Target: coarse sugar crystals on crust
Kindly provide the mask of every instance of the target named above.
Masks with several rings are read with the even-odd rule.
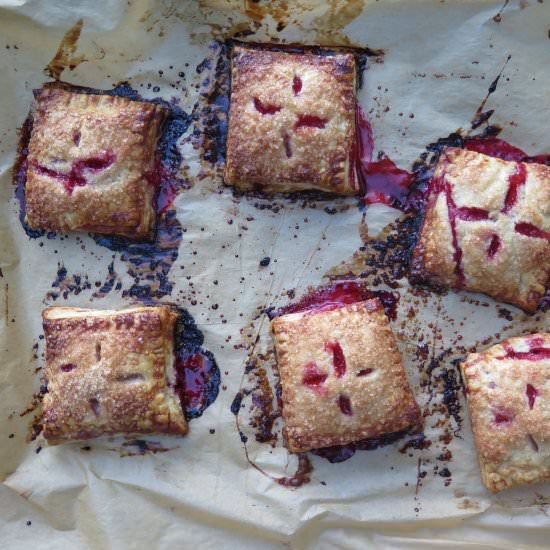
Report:
[[[43,435],[50,444],[90,439],[105,435],[163,433],[184,435],[187,431],[187,425],[180,402],[175,392],[174,347],[174,330],[177,314],[168,306],[140,307],[117,311],[84,309],[68,307],[50,307],[43,311],[43,323],[46,342],[46,359],[45,374],[47,389],[43,402]]]
[[[132,100],[114,95],[85,93],[61,84],[50,84],[35,92],[37,103],[29,145],[27,178],[25,190],[26,208],[26,221],[31,228],[52,231],[84,230],[104,234],[115,234],[134,239],[149,239],[153,237],[156,219],[154,201],[157,190],[157,165],[156,150],[167,113],[163,107],[152,103]]]
[[[226,157],[225,182],[243,190],[258,190],[266,192],[288,192],[313,189],[350,196],[358,192],[351,174],[350,161],[355,131],[356,89],[356,64],[354,55],[347,53],[322,54],[308,51],[301,53],[235,46],[232,53],[232,73],[229,124]]]
[[[528,312],[535,311],[544,297],[550,272],[550,167],[540,164],[503,160],[465,149],[447,148],[442,152],[431,181],[427,206],[418,242],[413,254],[411,272],[414,278],[446,287],[485,293],[497,300],[516,305]]]
[[[271,327],[275,343],[278,368],[281,377],[285,443],[291,452],[303,452],[313,449],[343,444],[417,427],[420,423],[420,412],[410,388],[395,339],[382,306],[378,298],[346,305],[309,310],[280,316],[272,320]]]
[[[472,427],[480,465],[482,481],[490,491],[495,492],[515,486],[550,479],[550,333],[540,333],[506,340],[480,353],[470,354],[461,365],[467,396]]]

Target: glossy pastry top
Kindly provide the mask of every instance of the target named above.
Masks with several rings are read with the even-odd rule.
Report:
[[[99,233],[123,235],[133,239],[152,238],[155,226],[154,198],[156,193],[156,150],[166,112],[163,108],[155,104],[129,100],[119,96],[78,93],[61,85],[47,85],[37,92],[37,104],[29,147],[26,189],[26,220],[30,227],[54,231],[87,230]]]
[[[168,306],[136,307],[119,311],[105,311],[63,307],[49,307],[42,313],[46,342],[46,361],[45,374],[48,390],[43,399],[43,434],[50,443],[89,439],[103,435],[161,433],[186,434],[187,427],[182,408],[173,388],[175,382],[174,359],[174,324],[177,316]]]
[[[258,189],[267,192],[281,192],[314,189],[348,195],[357,191],[349,181],[350,156],[355,126],[355,89],[356,69],[354,56],[350,54],[320,55],[309,53],[295,53],[253,49],[235,46],[232,59],[232,84],[225,178],[226,183],[245,190]]]

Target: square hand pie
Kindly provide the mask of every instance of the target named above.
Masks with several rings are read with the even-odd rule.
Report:
[[[543,298],[550,272],[550,168],[540,164],[506,161],[469,150],[447,148],[442,153],[431,181],[427,207],[419,239],[412,258],[412,275],[425,281],[448,287],[484,293],[498,300],[514,304],[529,312],[535,311]]]
[[[282,394],[285,444],[291,452],[304,452],[312,449],[344,444],[389,433],[401,431],[419,425],[420,412],[410,388],[395,340],[382,306],[378,298],[363,302],[284,315],[273,319],[271,323],[282,387]]]
[[[162,107],[151,103],[129,100],[122,97],[73,92],[58,85],[49,85],[36,92],[37,106],[29,145],[27,178],[25,194],[26,202],[26,221],[31,228],[52,231],[82,230],[105,234],[115,234],[134,239],[151,239],[154,234],[156,217],[154,203],[157,190],[155,185],[156,151],[166,113]]]
[[[355,130],[355,112],[356,64],[353,54],[320,55],[312,53],[295,53],[253,49],[235,45],[233,50],[230,112],[226,156],[225,182],[243,190],[258,190],[266,192],[288,192],[313,189],[344,195],[353,195],[358,191],[350,174],[350,158]]]
[[[469,355],[461,366],[467,393],[472,427],[478,454],[483,482],[490,491],[495,492],[518,485],[550,479],[550,333],[542,333],[523,337],[511,338],[480,353]]]
[[[105,311],[65,307],[53,307],[43,310],[43,323],[46,341],[46,359],[45,374],[48,390],[43,399],[43,434],[50,444],[90,439],[104,435],[165,433],[184,435],[188,430],[180,402],[173,388],[175,383],[174,356],[174,330],[177,314],[167,306],[138,307],[117,311]]]

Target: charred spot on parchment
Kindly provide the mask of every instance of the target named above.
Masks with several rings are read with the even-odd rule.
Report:
[[[53,58],[45,68],[43,73],[58,81],[66,68],[72,70],[87,59],[83,55],[75,56],[77,45],[84,23],[82,17],[67,31],[63,37]]]
[[[114,260],[107,267],[107,274],[103,280],[92,281],[87,273],[69,273],[63,262],[58,262],[58,266],[55,279],[51,283],[52,290],[48,291],[44,300],[45,303],[54,302],[61,298],[66,300],[73,296],[77,296],[88,289],[96,288],[91,297],[97,299],[103,298],[113,291],[119,291],[122,287],[122,283],[114,268]]]

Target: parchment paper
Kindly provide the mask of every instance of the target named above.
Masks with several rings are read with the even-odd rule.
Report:
[[[384,49],[383,63],[370,63],[359,98],[372,124],[376,151],[383,151],[401,166],[408,169],[427,144],[467,124],[510,53],[498,88],[485,107],[495,109],[492,121],[504,127],[502,137],[531,154],[548,152],[550,7],[541,1],[458,1],[278,2],[204,1],[125,2],[1,0],[0,5],[0,63],[2,78],[0,105],[0,419],[0,547],[5,548],[213,548],[548,548],[550,544],[550,484],[544,484],[491,496],[482,487],[467,416],[462,405],[462,427],[443,420],[457,434],[449,444],[451,483],[434,471],[441,445],[401,454],[397,444],[362,453],[339,465],[315,456],[312,482],[294,491],[280,486],[248,464],[229,404],[241,386],[250,330],[260,337],[257,350],[270,348],[266,319],[254,320],[259,307],[286,303],[285,291],[322,283],[323,275],[357,253],[367,227],[372,237],[399,213],[381,205],[369,208],[365,220],[354,199],[337,199],[338,214],[277,198],[278,210],[259,209],[255,198],[239,197],[221,186],[218,169],[208,169],[190,138],[194,125],[181,140],[186,174],[193,186],[175,199],[176,213],[185,231],[170,277],[175,290],[163,298],[188,308],[205,334],[205,346],[215,354],[223,376],[221,395],[202,417],[192,421],[188,438],[160,440],[173,451],[121,458],[116,441],[93,442],[88,452],[76,444],[38,450],[36,444],[25,443],[30,416],[19,416],[38,389],[42,347],[40,311],[47,304],[115,308],[132,303],[119,289],[98,300],[93,288],[48,300],[59,265],[92,281],[105,279],[112,260],[122,290],[132,283],[120,255],[98,245],[87,234],[29,240],[21,228],[11,177],[18,132],[32,101],[32,90],[48,79],[44,72],[66,31],[82,17],[84,24],[75,49],[66,53],[76,67],[61,74],[64,81],[105,89],[125,79],[144,96],[174,99],[189,114],[199,98],[197,65],[212,54],[211,42],[251,28],[250,40],[353,45]],[[441,429],[428,393],[422,387],[422,371],[414,354],[421,334],[433,356],[457,343],[467,348],[498,332],[503,337],[549,327],[548,316],[528,317],[511,307],[512,323],[499,316],[499,306],[487,298],[459,293],[415,297],[402,279],[399,318],[393,324],[406,360],[408,373],[423,410],[427,411],[426,436],[437,442]],[[251,460],[275,477],[294,472],[295,460],[279,446],[250,444]],[[268,270],[258,265],[265,255],[272,259]],[[419,469],[428,472],[417,487]],[[406,316],[411,307],[417,311],[413,321]]]

